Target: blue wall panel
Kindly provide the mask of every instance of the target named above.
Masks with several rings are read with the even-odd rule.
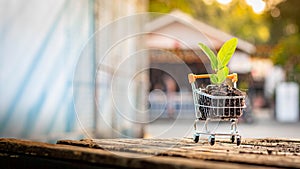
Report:
[[[45,1],[31,0],[23,1],[21,0],[12,2],[4,0],[0,0],[0,75],[0,137],[12,137],[23,138],[47,141],[62,138],[62,135],[70,133],[70,138],[77,138],[81,136],[80,132],[80,128],[76,123],[76,113],[74,109],[72,86],[73,76],[78,58],[82,48],[94,31],[94,25],[93,10],[94,0],[61,0]],[[87,75],[93,73],[93,52],[91,56],[90,66],[86,70]],[[87,86],[92,88],[92,84]]]

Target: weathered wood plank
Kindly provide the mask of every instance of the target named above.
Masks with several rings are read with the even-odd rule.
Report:
[[[200,140],[200,143],[195,144],[191,139],[186,138],[184,139],[105,139],[74,141],[62,140],[57,142],[60,144],[76,144],[77,146],[81,143],[91,142],[92,144],[96,144],[104,150],[124,152],[138,153],[156,156],[171,157],[179,157],[189,159],[194,159],[208,161],[212,161],[225,162],[233,164],[244,164],[277,167],[287,167],[300,168],[300,140],[278,139],[244,139],[241,146],[237,146],[231,143],[227,140],[218,140],[214,146],[209,145],[206,140]]]
[[[300,140],[276,139],[245,139],[240,147],[230,143],[226,140],[218,141],[215,146],[210,146],[205,139],[196,144],[190,139],[114,139],[92,140],[84,140],[80,141],[64,140],[59,141],[57,145],[13,139],[0,139],[0,148],[1,156],[6,156],[22,154],[39,157],[45,157],[54,159],[79,161],[111,166],[138,168],[149,168],[146,166],[156,166],[177,168],[179,166],[184,166],[188,168],[194,168],[198,165],[198,168],[223,166],[221,168],[249,167],[258,165],[266,167],[289,167],[300,168],[300,158],[299,154],[300,144]]]
[[[101,168],[104,166],[109,166],[109,168],[117,168],[121,167],[132,168],[187,168],[248,168],[258,168],[256,166],[241,164],[234,164],[222,162],[200,160],[175,157],[146,155],[139,153],[134,153],[111,151],[104,149],[97,143],[91,140],[77,141],[60,141],[60,143],[71,144],[76,146],[57,144],[58,145],[21,140],[11,139],[2,139],[0,141],[0,159],[7,158],[21,159],[25,155],[38,158],[39,159],[44,158],[61,161],[63,160],[73,162],[76,164],[80,163],[90,163]],[[150,140],[128,140],[103,140],[108,147],[112,148],[114,144],[123,146],[124,148],[131,142],[139,143],[140,142],[146,143]],[[165,146],[171,144],[170,140],[166,142]],[[147,145],[139,145],[148,147]],[[154,147],[154,143],[153,145],[149,147]]]

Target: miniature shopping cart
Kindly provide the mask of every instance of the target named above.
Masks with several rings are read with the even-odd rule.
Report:
[[[192,87],[196,119],[194,123],[194,128],[195,132],[193,138],[193,139],[196,144],[199,140],[200,135],[209,135],[208,140],[211,145],[215,145],[215,136],[229,136],[232,143],[236,140],[236,144],[239,145],[241,144],[241,136],[238,134],[237,125],[238,118],[242,115],[245,108],[246,108],[245,101],[245,96],[215,96],[205,93],[203,88],[198,88],[196,84],[196,79],[208,78],[211,76],[208,74],[200,75],[190,74],[187,76]],[[231,121],[231,133],[217,133],[208,129],[208,125],[209,121]],[[236,84],[238,80],[237,74],[234,73],[226,77],[231,80],[234,88],[236,88]],[[197,123],[200,121],[205,121],[204,125],[202,130],[197,130]]]

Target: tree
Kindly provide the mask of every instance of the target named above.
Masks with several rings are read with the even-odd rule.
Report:
[[[280,39],[295,34],[299,34],[300,22],[299,18],[300,18],[299,8],[300,4],[300,0],[287,0],[275,6],[271,7],[268,13],[270,13],[264,17],[266,17],[266,21],[269,22],[271,27],[270,32],[272,35],[271,39],[269,41],[270,44],[277,44]]]
[[[269,40],[270,36],[269,29],[269,23],[265,19],[265,14],[255,14],[250,6],[245,3],[245,1],[233,0],[230,4],[226,5],[219,4],[218,2],[211,0],[150,0],[149,11],[154,12],[168,13],[174,9],[179,9],[191,15],[195,18],[199,20],[209,24],[217,28],[253,43],[265,43]]]
[[[271,55],[271,58],[274,64],[282,66],[286,72],[286,76],[288,81],[295,81],[299,83],[300,83],[300,47],[299,49],[300,43],[300,34],[295,34],[281,39],[278,43],[274,48]]]
[[[272,21],[272,26],[271,33],[275,36],[271,39],[270,43],[275,44],[271,54],[271,58],[274,64],[282,66],[286,72],[286,76],[288,81],[297,81],[300,85],[300,35],[299,31],[300,23],[300,19],[299,21],[300,15],[299,11],[300,1],[298,0],[287,0],[270,10],[271,15],[268,19]]]

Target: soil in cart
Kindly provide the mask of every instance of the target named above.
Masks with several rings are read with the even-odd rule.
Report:
[[[237,117],[241,115],[245,104],[245,97],[234,98],[230,97],[226,98],[222,97],[223,98],[213,97],[214,96],[245,96],[246,94],[238,89],[225,84],[223,84],[218,86],[216,85],[211,85],[207,86],[204,90],[205,93],[209,95],[210,96],[200,96],[199,100],[199,104],[204,106],[200,106],[200,112],[203,113],[203,114],[205,118],[210,117],[229,117],[227,118],[233,117]]]
[[[226,84],[220,84],[222,85],[217,86],[219,85],[209,85],[205,88],[204,92],[211,95],[216,96],[245,96],[245,93],[236,88],[234,88]]]

